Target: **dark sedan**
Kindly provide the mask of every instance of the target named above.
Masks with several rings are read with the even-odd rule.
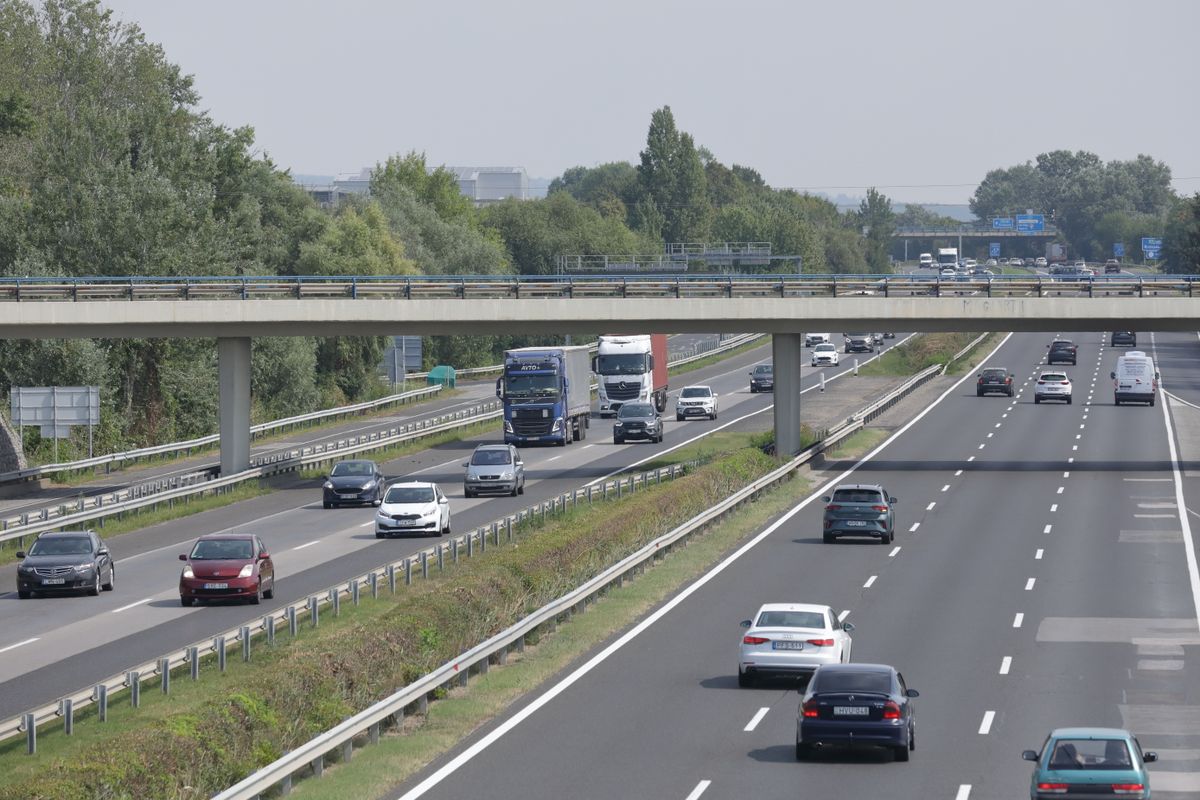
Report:
[[[750,379],[750,392],[755,393],[766,391],[773,391],[773,365],[769,364],[759,364],[749,373]]]
[[[1077,345],[1069,340],[1054,340],[1048,347],[1047,364],[1064,363],[1069,363],[1073,365],[1077,364]]]
[[[1120,331],[1111,333],[1111,347],[1122,346],[1136,347],[1137,343],[1135,332]]]
[[[998,392],[1010,397],[1014,396],[1013,375],[1004,368],[986,368],[977,374],[977,396],[981,397],[988,393]]]
[[[882,544],[889,544],[894,538],[895,521],[893,508],[897,501],[880,485],[851,484],[838,486],[832,495],[822,498],[826,504],[823,517],[823,542],[832,543],[840,536],[852,535],[877,537]]]
[[[910,700],[920,694],[906,686],[903,676],[892,666],[877,664],[846,663],[821,665],[814,673],[799,706],[796,735],[796,758],[801,761],[812,754],[815,748],[832,745],[867,745],[891,749],[896,761],[908,761],[910,752],[915,748],[915,710]]]
[[[334,466],[323,486],[323,507],[327,509],[344,504],[370,504],[379,506],[383,491],[385,478],[374,461],[366,460],[349,460],[340,462]]]
[[[19,599],[26,599],[41,593],[74,592],[82,591],[89,595],[99,595],[101,590],[110,591],[115,587],[115,566],[107,546],[94,531],[63,531],[42,533],[27,552],[18,551],[17,586]]]
[[[663,442],[663,420],[653,403],[624,403],[618,412],[613,431],[614,443],[621,444],[628,439],[641,439],[657,442]]]
[[[263,598],[272,599],[274,594],[273,562],[264,544],[257,536],[250,534],[215,534],[199,537],[189,554],[180,554],[180,560],[187,562],[180,576],[179,590],[182,606],[191,606],[195,600],[220,599],[241,599],[257,605]]]

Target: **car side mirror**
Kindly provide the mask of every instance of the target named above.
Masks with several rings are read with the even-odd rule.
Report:
[[[906,697],[913,698],[919,697],[920,695],[918,690],[909,688],[911,689],[906,689],[905,694]]]
[[[831,502],[831,497],[829,496],[823,496],[822,499],[823,502],[827,503]]]
[[[1115,372],[1110,372],[1110,377],[1111,379],[1115,379]]]
[[[258,557],[259,560],[266,560],[270,558],[269,552],[265,551],[259,552]]]
[[[1158,761],[1158,754],[1153,751],[1148,751],[1142,754],[1142,759],[1144,763],[1152,763]]]
[[[464,467],[468,467],[469,466],[469,462],[465,462],[461,465]]]
[[[187,554],[180,554],[177,558],[181,561],[186,561],[189,559],[188,558]]]
[[[515,463],[516,466],[523,466],[524,462],[521,460],[517,460]]]
[[[748,628],[753,624],[751,619],[741,620],[740,625],[741,627]]]
[[[1033,750],[1024,750],[1021,755],[1023,760],[1037,762],[1039,757],[1037,752]]]
[[[981,373],[977,373],[976,377],[982,378],[982,374]]]
[[[1156,371],[1155,374],[1155,380],[1160,380],[1161,378],[1160,372]]]
[[[889,503],[894,505],[899,503],[898,502],[898,498],[894,497],[890,497],[889,499]]]
[[[439,501],[440,504],[448,504],[448,498],[444,497],[442,497]]]
[[[1009,378],[1014,378],[1015,380],[1015,373],[1010,373],[1009,376]]]
[[[856,627],[852,623],[848,622],[844,622],[841,626],[842,630],[848,633],[853,631]]]
[[[23,551],[17,551],[15,555],[16,558],[20,560],[20,559],[24,559],[26,557],[26,553]]]
[[[107,547],[102,547],[98,549],[97,554],[99,556],[104,556],[109,555],[110,551]]]

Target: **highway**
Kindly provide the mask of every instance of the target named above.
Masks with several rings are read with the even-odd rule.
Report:
[[[21,601],[15,596],[15,566],[0,567],[0,628],[0,715],[5,718],[172,650],[246,622],[297,599],[428,546],[428,538],[375,540],[372,507],[322,510],[319,482],[314,482],[122,536],[110,542],[118,570],[117,590],[94,597],[47,597]],[[528,481],[524,497],[462,498],[462,464],[477,443],[500,440],[500,422],[493,434],[428,450],[382,465],[388,477],[410,476],[437,481],[450,497],[454,531],[470,530],[534,503],[638,464],[705,432],[736,424],[748,414],[760,430],[770,429],[771,394],[749,394],[747,371],[770,357],[769,344],[672,379],[672,396],[688,383],[708,383],[721,395],[719,420],[675,422],[672,405],[668,406],[665,443],[613,445],[610,420],[593,419],[587,440],[564,448],[524,448]],[[180,566],[177,558],[197,535],[233,530],[257,532],[272,550],[278,582],[275,598],[260,606],[220,605],[182,608],[176,591]],[[804,386],[815,388],[819,372],[803,367]],[[824,369],[827,377],[853,368],[848,358],[842,367]]]
[[[394,792],[404,800],[479,797],[538,799],[636,797],[692,799],[764,797],[983,800],[1026,797],[1032,765],[1019,759],[1022,749],[1037,749],[1052,727],[1071,725],[1126,726],[1163,759],[1150,767],[1155,799],[1176,800],[1200,796],[1200,638],[1197,607],[1200,590],[1189,522],[1179,500],[1200,490],[1194,477],[1173,472],[1171,437],[1163,406],[1112,406],[1110,373],[1120,352],[1107,347],[1107,333],[1072,334],[1079,347],[1079,365],[1064,367],[1074,382],[1074,404],[1033,404],[1032,389],[1053,334],[1012,335],[987,362],[1017,374],[1018,397],[976,397],[970,375],[861,462],[800,503],[621,637],[553,680]],[[765,602],[826,602],[854,624],[854,660],[894,664],[918,691],[915,753],[906,764],[881,751],[830,750],[802,764],[794,760],[797,684],[788,680],[740,690],[735,680],[739,624]],[[878,482],[899,499],[896,544],[883,547],[871,540],[821,543],[821,495],[838,482]],[[1164,382],[1198,401],[1200,344],[1194,334],[1141,334],[1138,349],[1161,354]],[[1200,411],[1194,411],[1178,425],[1200,427]]]

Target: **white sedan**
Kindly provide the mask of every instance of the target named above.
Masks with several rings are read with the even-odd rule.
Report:
[[[852,640],[849,634],[855,627],[850,623],[838,623],[830,606],[787,603],[763,604],[753,620],[745,620],[740,624],[747,629],[742,637],[739,650],[738,683],[741,687],[749,686],[756,677],[773,675],[786,676],[807,676],[824,664],[849,662],[851,658]]]
[[[450,533],[451,519],[448,499],[435,483],[411,481],[391,484],[384,495],[375,518],[375,538],[384,538],[391,535],[414,533],[431,533],[435,535],[446,535]]]
[[[836,347],[830,343],[817,344],[811,354],[811,367],[828,366],[835,366],[839,364],[839,355]]]

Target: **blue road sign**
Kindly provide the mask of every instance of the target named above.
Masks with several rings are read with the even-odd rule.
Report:
[[[1113,256],[1116,258],[1121,258],[1125,256],[1125,247],[1123,242],[1117,242],[1113,244]]]
[[[992,228],[995,230],[1010,230],[1014,229],[1014,220],[1011,218],[992,218]]]
[[[1001,253],[1001,244],[997,242],[992,242],[994,243],[989,243],[989,257],[994,258],[999,257]]]
[[[1141,248],[1145,254],[1146,253],[1151,250],[1157,251],[1162,249],[1162,239],[1157,237],[1143,237],[1141,240]]]
[[[1144,258],[1148,260],[1158,260],[1160,257],[1160,250],[1157,248],[1148,248],[1143,250]]]
[[[1044,215],[1027,214],[1025,215],[1017,215],[1015,220],[1016,228],[1018,232],[1026,233],[1041,232],[1045,230],[1044,219]]]

